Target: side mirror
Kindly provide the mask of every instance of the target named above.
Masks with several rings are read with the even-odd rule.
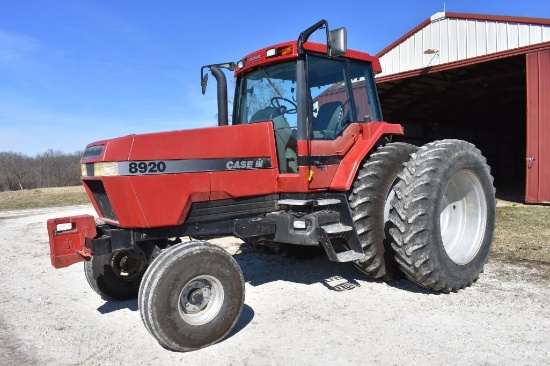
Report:
[[[311,34],[320,29],[326,29],[327,45],[327,55],[330,57],[335,57],[340,56],[346,53],[347,49],[347,32],[345,28],[339,28],[329,32],[328,22],[323,19],[307,29],[300,34],[298,38],[297,45],[298,53],[301,54],[303,53],[303,45],[308,39]]]
[[[331,31],[329,33],[330,46],[328,50],[328,56],[333,57],[341,56],[346,53],[347,49],[347,33],[346,28],[342,27]]]
[[[201,80],[202,94],[204,95],[206,91],[207,84],[208,78],[208,73],[207,73],[203,75]]]

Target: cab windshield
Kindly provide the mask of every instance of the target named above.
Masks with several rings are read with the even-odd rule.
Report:
[[[284,173],[298,173],[297,143],[296,145],[297,112],[296,83],[296,62],[289,62],[270,66],[260,67],[244,76],[239,82],[236,109],[236,119],[232,124],[244,124],[265,121],[272,121],[273,125],[279,165],[279,172]]]
[[[296,62],[286,63],[263,67],[259,67],[255,70],[246,75],[239,81],[236,119],[232,124],[243,124],[271,120],[276,124],[278,122],[288,124],[291,128],[296,128],[297,124],[296,114],[297,110],[296,87]]]

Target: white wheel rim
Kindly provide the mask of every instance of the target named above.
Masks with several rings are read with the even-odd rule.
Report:
[[[440,216],[440,221],[441,235],[445,251],[451,260],[458,265],[464,265],[470,262],[477,254],[481,246],[486,226],[487,208],[487,203],[483,188],[480,181],[475,174],[468,170],[461,170],[453,175],[446,187],[442,201],[442,208]]]
[[[217,278],[207,275],[201,275],[194,278],[186,283],[181,292],[179,298],[179,309],[182,319],[188,323],[194,325],[200,325],[205,324],[212,320],[219,312],[222,306],[224,298],[224,292],[222,284]]]
[[[392,186],[388,194],[384,207],[384,224],[386,224],[389,220],[390,213],[391,207],[392,209],[391,203],[395,197],[396,193],[394,189],[394,186]]]

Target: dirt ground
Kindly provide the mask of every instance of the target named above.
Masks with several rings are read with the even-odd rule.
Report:
[[[219,344],[192,353],[175,353],[162,348],[148,333],[141,321],[136,300],[121,302],[105,302],[88,287],[80,264],[57,270],[50,265],[46,222],[49,218],[94,212],[89,206],[73,206],[64,208],[0,212],[0,365],[161,365],[174,364],[211,365],[377,365],[475,364],[492,365],[541,365],[550,363],[550,285],[539,273],[549,268],[490,261],[485,272],[474,286],[455,294],[441,295],[420,289],[405,280],[387,283],[370,280],[349,264],[331,263],[324,256],[307,260],[287,259],[253,250],[236,239],[224,239],[215,241],[233,254],[243,271],[246,282],[246,299],[243,312],[234,330]]]

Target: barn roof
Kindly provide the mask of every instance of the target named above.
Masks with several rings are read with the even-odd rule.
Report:
[[[382,73],[377,75],[377,83],[420,74],[438,71],[485,61],[531,52],[539,49],[550,48],[550,19],[456,13],[438,12],[421,23],[377,54],[382,66]]]

